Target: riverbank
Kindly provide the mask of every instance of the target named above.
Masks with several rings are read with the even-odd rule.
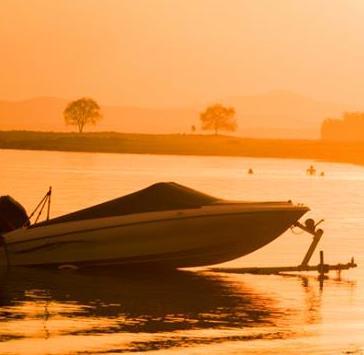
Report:
[[[359,164],[364,164],[364,143],[331,142],[316,140],[253,139],[228,136],[169,134],[171,135],[128,134],[109,132],[79,134],[75,133],[19,131],[0,131],[0,149],[39,150],[85,152],[95,152],[143,154],[189,155],[267,157],[301,159],[314,159],[335,162],[343,162]]]

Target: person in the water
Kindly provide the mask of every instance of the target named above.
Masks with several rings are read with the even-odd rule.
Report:
[[[312,176],[316,174],[316,170],[314,166],[312,164],[306,171],[307,175],[308,175]]]

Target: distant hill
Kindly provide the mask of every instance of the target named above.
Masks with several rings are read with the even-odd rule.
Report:
[[[350,109],[344,105],[316,101],[307,97],[289,92],[278,91],[260,95],[231,97],[216,101],[236,107],[239,129],[237,134],[245,137],[300,138],[318,138],[320,134],[320,124],[327,117],[339,115],[344,111]],[[87,128],[92,131],[109,131],[149,133],[188,133],[192,124],[199,128],[199,113],[205,107],[183,108],[142,108],[134,107],[102,106],[104,119],[94,128]],[[55,131],[70,131],[74,128],[65,126],[62,115],[64,109],[69,100],[49,97],[40,97],[32,99],[14,102],[6,101],[0,101],[0,130],[32,130]]]

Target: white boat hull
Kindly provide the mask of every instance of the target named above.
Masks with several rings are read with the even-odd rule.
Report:
[[[172,268],[203,266],[225,262],[248,254],[270,243],[285,231],[304,214],[309,210],[305,207],[294,206],[290,203],[265,203],[259,204],[238,203],[232,204],[213,205],[195,209],[143,213],[114,217],[101,218],[19,229],[4,235],[8,263],[13,266],[60,266],[64,265],[93,266],[117,264],[122,265],[133,265],[150,264]]]

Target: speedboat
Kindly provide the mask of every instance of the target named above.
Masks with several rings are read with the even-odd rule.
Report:
[[[11,266],[88,267],[112,265],[155,266],[166,268],[180,268],[212,265],[225,262],[252,253],[276,239],[310,209],[302,205],[296,205],[291,202],[242,202],[222,200],[175,183],[157,183],[137,192],[94,206],[39,223],[30,224],[23,208],[14,202],[9,213],[9,202],[5,207],[0,204],[0,234],[2,235],[0,249],[0,263],[6,263]]]

